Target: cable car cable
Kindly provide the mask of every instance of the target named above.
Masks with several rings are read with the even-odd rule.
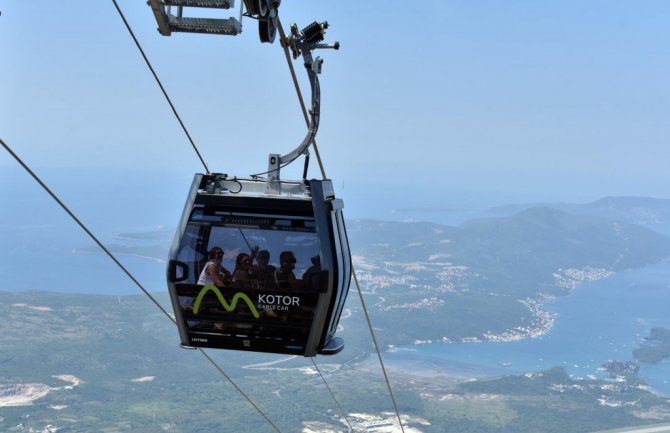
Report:
[[[395,411],[400,426],[403,433],[405,432],[402,422],[394,395],[391,388],[386,369],[384,365],[379,347],[372,325],[366,306],[355,270],[352,265],[352,275],[355,282],[362,306],[370,332],[382,370]]]
[[[132,281],[151,301],[173,324],[177,325],[176,319],[166,311],[158,302],[109,250],[76,216],[58,197],[1,138],[0,143],[5,149],[25,170],[77,224]],[[223,370],[204,350],[200,349],[200,352],[228,381],[268,422],[278,433],[283,433],[257,405]]]
[[[160,88],[174,114],[192,146],[204,168],[206,173],[210,173],[207,165],[192,138],[165,89],[157,74],[151,64],[144,51],[119,6],[116,0],[112,0],[113,3],[127,30],[134,41],[152,75]]]
[[[355,431],[346,414],[341,406],[337,400],[334,394],[329,386],[326,381],[320,370],[313,357],[312,356],[311,360],[315,368],[318,373],[331,396],[345,420],[348,425],[351,432],[355,432]]]
[[[7,151],[33,178],[60,206],[86,233],[115,263],[152,302],[157,307],[176,325],[176,321],[141,284],[118,260],[74,214],[29,167],[1,138],[0,143]]]
[[[363,309],[373,341],[389,393],[400,426],[403,433],[405,433],[404,427],[400,415],[385,367],[382,359],[381,354],[362,293],[353,265],[352,266],[352,273],[361,301]],[[284,51],[301,107],[306,124],[310,128],[310,123],[304,101],[291,59],[291,56],[288,49],[288,42],[281,21],[278,16],[277,21],[280,37],[280,41]],[[324,179],[326,179],[325,169],[321,159],[315,139],[313,139],[312,143]],[[318,87],[318,79],[316,84]]]
[[[193,148],[201,162],[207,174],[210,174],[208,167],[181,118],[160,80],[158,76],[147,57],[142,47],[120,8],[116,0],[112,0],[113,3],[126,28],[134,41],[144,60],[149,69],[171,108],[178,121],[185,133]],[[240,228],[240,232],[249,249],[252,250],[251,245]],[[242,187],[240,183],[240,192]],[[290,162],[285,165],[286,167]]]
[[[246,394],[220,367],[209,355],[204,349],[198,347],[198,351],[203,354],[208,361],[233,385],[247,400],[265,419],[277,432],[282,433],[278,426],[252,401]]]

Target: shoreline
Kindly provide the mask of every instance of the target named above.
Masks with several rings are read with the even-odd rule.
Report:
[[[600,268],[586,267],[579,269],[574,268],[566,269],[559,269],[553,274],[555,286],[559,288],[567,289],[567,293],[559,296],[541,292],[535,299],[530,297],[517,300],[528,309],[532,317],[528,326],[517,326],[500,333],[487,332],[478,336],[463,337],[456,342],[445,336],[436,341],[430,340],[416,340],[411,344],[416,345],[439,343],[451,344],[456,343],[507,342],[513,342],[542,337],[551,331],[559,314],[543,308],[546,304],[554,302],[558,297],[563,298],[568,297],[583,283],[593,282],[607,278],[615,274],[615,272]]]
[[[542,326],[532,326],[532,332],[520,333],[490,333],[488,340],[483,337],[451,340],[436,338],[431,341],[415,341],[391,349],[402,355],[388,354],[392,357],[423,359],[437,358],[446,361],[440,364],[447,370],[451,369],[450,361],[473,363],[474,372],[486,373],[486,368],[499,371],[498,375],[514,375],[545,370],[555,366],[563,367],[573,380],[607,379],[597,372],[602,363],[611,360],[632,360],[631,351],[652,326],[664,326],[670,329],[670,322],[660,316],[665,300],[663,293],[667,293],[668,262],[662,262],[638,269],[633,269],[614,273],[590,268],[580,271],[587,272],[590,278],[580,278],[583,283],[594,282],[579,291],[580,284],[573,284],[558,297],[538,297],[526,306],[541,316],[534,315],[529,321]],[[647,384],[647,390],[655,395],[670,396],[670,359],[658,365],[642,365],[637,377]],[[650,298],[656,307],[651,309],[650,316],[641,316],[637,308],[645,302],[634,294],[639,290],[647,287],[656,287],[660,290],[649,292],[655,295]],[[599,329],[581,329],[582,322],[602,319],[619,325],[622,329],[611,335],[607,331],[615,328]],[[581,345],[588,350],[561,354],[559,345],[573,341],[575,332],[582,336],[570,351]],[[588,305],[602,298],[602,306],[607,308],[591,319]],[[476,345],[462,344],[476,341],[480,343],[509,342],[511,345]],[[408,366],[412,369],[412,363],[396,364],[399,369]],[[613,318],[606,310],[621,312]],[[650,268],[649,280],[645,279],[645,268]],[[572,295],[576,296],[576,301],[563,302]],[[545,338],[537,338],[545,335],[552,330],[556,331]],[[611,276],[613,280],[596,282]],[[491,378],[496,376],[495,371],[489,371]],[[450,343],[451,347],[444,345],[435,343]],[[568,270],[576,276],[575,270]]]

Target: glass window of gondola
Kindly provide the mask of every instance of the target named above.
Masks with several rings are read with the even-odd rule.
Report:
[[[309,281],[321,281],[308,277],[318,264],[320,248],[314,221],[307,217],[286,218],[270,216],[221,214],[195,209],[185,230],[178,250],[177,259],[188,267],[188,278],[176,284],[178,300],[186,329],[192,345],[253,350],[268,350],[290,353],[301,353],[304,349],[310,330],[320,290]],[[223,284],[199,286],[198,279],[208,265],[219,266]],[[208,252],[217,247],[226,252],[222,258],[209,258]],[[224,269],[230,272],[227,277],[224,273]],[[259,261],[260,251],[264,257]]]

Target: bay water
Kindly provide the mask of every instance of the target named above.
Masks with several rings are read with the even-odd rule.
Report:
[[[607,374],[601,367],[608,360],[635,361],[631,352],[642,343],[652,327],[670,327],[670,261],[665,261],[654,265],[618,273],[602,280],[580,284],[570,295],[555,300],[543,307],[556,315],[554,325],[548,333],[540,337],[510,342],[455,343],[447,344],[439,343],[405,346],[394,352],[386,354],[391,362],[422,361],[441,364],[444,372],[460,375],[465,371],[476,377],[486,377],[542,371],[557,366],[562,367],[575,379],[606,378]],[[670,395],[670,359],[656,364],[641,364],[639,376],[658,393]]]

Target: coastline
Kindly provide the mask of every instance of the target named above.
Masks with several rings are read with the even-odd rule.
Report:
[[[579,284],[571,285],[565,296],[545,297],[527,305],[537,313],[550,315],[553,320],[532,318],[533,322],[544,326],[533,326],[533,338],[528,331],[521,339],[520,333],[490,334],[491,339],[478,338],[446,340],[437,338],[432,341],[419,341],[391,348],[405,357],[420,359],[435,358],[446,361],[441,364],[450,370],[450,362],[470,364],[476,371],[484,373],[488,367],[490,377],[542,371],[558,366],[563,367],[574,380],[607,379],[601,367],[607,360],[632,361],[632,352],[653,326],[670,327],[670,321],[667,317],[669,261],[615,273],[599,273],[601,278],[587,278],[590,284],[577,291]],[[652,365],[642,364],[638,375],[655,395],[670,395],[670,360]],[[394,353],[384,354],[390,358],[399,356]],[[611,275],[611,279],[592,282]],[[482,344],[463,344],[477,341]],[[483,344],[506,342],[509,344]]]
[[[546,293],[541,293],[535,298],[528,298],[517,300],[528,309],[532,318],[529,326],[517,326],[500,333],[487,332],[479,336],[464,337],[456,342],[446,336],[437,341],[429,340],[415,340],[412,344],[417,345],[437,343],[445,343],[449,344],[457,342],[464,343],[499,342],[513,342],[542,337],[551,331],[559,314],[546,310],[544,306],[555,301],[557,296]],[[580,284],[604,279],[616,274],[612,271],[588,266],[581,268],[559,269],[553,274],[555,286],[568,292],[560,298],[569,297]]]

